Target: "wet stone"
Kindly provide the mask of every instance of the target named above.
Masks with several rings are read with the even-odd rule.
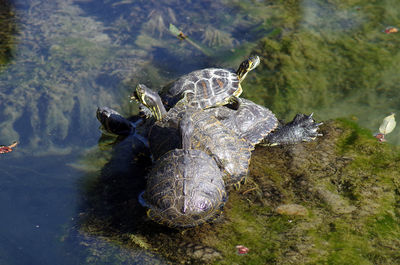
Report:
[[[296,204],[285,204],[277,207],[275,210],[278,214],[293,216],[306,216],[308,215],[308,211],[304,206]]]

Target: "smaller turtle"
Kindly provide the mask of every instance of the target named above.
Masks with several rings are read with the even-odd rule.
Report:
[[[254,146],[258,144],[272,146],[286,144],[292,144],[311,141],[322,134],[318,133],[318,127],[324,123],[316,123],[313,119],[313,113],[309,115],[301,114],[297,114],[291,122],[284,124],[281,123],[269,109],[246,99],[241,99],[242,103],[239,109],[236,111],[229,108],[216,108],[214,115],[220,120],[222,124],[238,133],[239,137],[247,140],[250,144]]]
[[[149,145],[147,138],[141,135],[148,133],[148,128],[144,125],[139,128],[139,132],[137,132],[137,126],[146,122],[139,118],[135,121],[131,121],[125,118],[118,112],[108,107],[98,107],[96,114],[97,118],[101,124],[100,130],[106,135],[115,135],[121,137],[123,139],[129,136],[135,137],[135,138],[143,143],[147,148]]]
[[[240,104],[239,97],[242,92],[241,82],[245,79],[249,71],[254,69],[260,64],[260,58],[257,56],[252,56],[242,62],[236,72],[227,69],[219,68],[210,68],[194,71],[181,77],[162,89],[161,96],[167,109],[174,107],[176,103],[184,99],[187,104],[196,109],[203,109],[232,103],[233,108],[237,108]],[[144,86],[142,83],[137,86]]]
[[[130,134],[134,132],[134,125],[128,120],[123,117],[116,111],[110,108],[106,107],[98,107],[96,114],[97,119],[98,119],[101,124],[101,128],[103,132],[125,136]]]
[[[227,196],[222,175],[215,161],[203,151],[197,150],[191,148],[191,135],[194,129],[192,124],[190,118],[184,118],[180,123],[180,128],[182,139],[182,149],[174,149],[166,153],[156,160],[150,172],[147,177],[147,188],[141,196],[140,201],[144,206],[149,208],[147,214],[153,220],[159,223],[172,227],[190,227],[202,224],[215,218],[219,215],[226,201]]]
[[[151,170],[146,178],[146,190],[139,195],[139,202],[145,207],[149,208],[147,215],[153,220],[159,223],[172,227],[192,227],[214,219],[221,213],[227,197],[224,183],[222,173],[214,159],[213,159],[203,151],[191,149],[191,135],[194,129],[190,119],[187,117],[180,120],[180,140],[182,143],[182,148],[177,148],[169,151],[156,160]],[[136,139],[140,136],[135,134],[136,124],[131,122],[123,117],[116,111],[106,107],[102,107],[97,109],[97,117],[102,125],[104,131],[111,134],[119,135],[123,137],[132,136]],[[137,123],[144,123],[138,120]],[[130,134],[126,135],[129,129]]]

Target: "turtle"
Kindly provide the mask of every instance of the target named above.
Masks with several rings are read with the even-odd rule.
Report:
[[[135,127],[133,123],[123,117],[122,116],[121,114],[114,110],[108,107],[98,107],[96,112],[96,116],[99,121],[101,124],[101,130],[106,133],[114,134],[124,136],[126,136],[130,134],[134,131]]]
[[[190,119],[184,117],[180,122],[180,135],[182,147],[171,150],[163,155],[155,161],[146,177],[146,188],[144,192],[140,193],[138,200],[144,207],[148,208],[147,213],[148,217],[158,223],[166,225],[170,227],[183,228],[196,226],[215,219],[219,217],[227,198],[227,194],[222,174],[215,160],[201,150],[190,149],[191,134],[194,129]],[[96,115],[102,126],[102,130],[108,133],[124,137],[134,136],[138,139],[136,130],[139,124],[143,126],[144,122],[139,119],[135,122],[131,122],[123,117],[118,112],[107,107],[98,107]],[[130,134],[125,133],[130,129]]]
[[[250,144],[254,146],[258,144],[270,146],[288,144],[294,144],[300,142],[306,142],[314,140],[317,136],[322,136],[318,131],[319,126],[323,124],[322,122],[316,123],[313,118],[313,112],[309,115],[301,114],[296,114],[292,121],[285,124],[277,119],[275,115],[267,108],[257,104],[247,99],[241,98],[242,103],[239,109],[236,111],[229,108],[216,108],[214,114],[221,122],[225,126],[233,130],[242,138],[246,139]]]
[[[196,226],[217,218],[220,214],[227,199],[227,195],[221,171],[217,165],[216,161],[203,151],[191,148],[191,132],[195,129],[189,118],[184,118],[180,123],[180,129],[182,137],[182,148],[177,148],[169,151],[156,160],[152,168],[147,176],[147,185],[146,189],[140,196],[142,205],[148,208],[147,214],[152,220],[170,227],[176,227],[183,228]]]
[[[232,103],[232,108],[237,108],[240,104],[239,97],[242,92],[241,82],[245,79],[249,71],[254,70],[260,63],[260,59],[258,55],[251,56],[242,62],[236,71],[220,68],[208,68],[194,71],[179,78],[175,81],[167,85],[162,89],[161,96],[167,110],[175,106],[177,102],[178,102],[185,98],[186,103],[196,109],[203,109]],[[139,84],[138,86],[143,86],[143,84]]]
[[[238,188],[240,184],[248,174],[248,166],[252,151],[254,147],[246,140],[237,136],[235,132],[225,126],[215,117],[214,113],[216,108],[203,109],[197,110],[186,105],[181,101],[167,112],[158,93],[145,86],[139,85],[136,89],[137,100],[142,104],[141,109],[146,109],[156,120],[150,129],[147,137],[149,141],[150,150],[155,161],[169,151],[182,146],[179,130],[179,125],[183,118],[189,119],[194,126],[193,132],[191,135],[191,148],[204,151],[216,161],[220,169],[223,173],[226,186],[233,185]]]
[[[147,132],[143,125],[145,121],[139,117],[136,117],[134,121],[131,121],[125,118],[118,112],[108,107],[98,107],[96,112],[96,116],[101,125],[100,129],[104,134],[109,135],[115,135],[123,137],[133,136],[135,139],[140,141],[148,148],[149,146],[147,138],[141,136],[148,133]],[[141,124],[142,126],[137,127]],[[145,131],[145,133],[142,132]]]
[[[242,98],[242,103],[237,110],[222,106],[208,109],[196,110],[182,103],[178,103],[179,107],[175,107],[167,111],[163,105],[159,94],[144,86],[138,86],[136,93],[143,108],[147,108],[157,120],[152,127],[148,136],[151,153],[156,158],[180,145],[177,123],[184,117],[189,116],[195,128],[191,136],[192,148],[202,150],[215,159],[223,172],[226,185],[233,185],[236,189],[240,188],[240,183],[246,180],[252,150],[260,143],[270,145],[296,143],[302,141],[309,141],[320,135],[317,131],[320,123],[315,123],[311,115],[298,114],[292,122],[282,126],[273,113],[269,109]]]
[[[153,165],[147,177],[146,189],[139,198],[142,205],[148,208],[147,214],[153,221],[173,227],[192,227],[209,221],[219,216],[222,211],[227,197],[226,186],[233,185],[237,190],[246,178],[252,151],[257,144],[275,145],[280,144],[289,144],[304,141],[309,141],[319,136],[318,127],[321,123],[315,123],[311,115],[297,114],[293,121],[282,125],[271,111],[246,99],[242,99],[242,103],[237,110],[224,106],[197,110],[185,105],[185,100],[179,103],[167,112],[158,93],[144,86],[140,86],[135,93],[142,109],[150,115],[149,130],[145,130],[153,158]],[[121,117],[117,117],[115,123],[122,122]],[[108,115],[108,118],[113,119],[114,115]],[[110,121],[106,124],[113,125]]]

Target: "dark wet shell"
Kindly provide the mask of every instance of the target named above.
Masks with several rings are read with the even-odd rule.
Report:
[[[147,180],[147,187],[143,197],[147,204],[150,208],[148,212],[149,217],[159,223],[165,224],[172,227],[189,227],[198,225],[211,220],[217,216],[221,211],[226,199],[226,192],[221,172],[213,159],[202,151],[196,150],[189,150],[175,149],[167,153],[157,160],[149,174]]]
[[[181,139],[180,132],[178,128],[174,126],[168,126],[168,123],[156,123],[150,130],[149,137],[148,135],[150,150],[154,160],[156,160],[169,151],[175,149],[181,148]]]
[[[269,110],[250,101],[251,100],[241,99],[241,104],[238,110],[233,110],[227,107],[212,108],[200,111],[192,112],[191,119],[193,123],[194,129],[191,139],[191,148],[204,151],[215,159],[223,171],[226,185],[236,184],[244,179],[248,173],[249,162],[253,148],[257,144],[267,135],[278,126],[278,121],[273,113]],[[177,111],[175,107],[168,112],[169,119],[158,122],[153,126],[149,135],[150,148],[155,160],[170,150],[181,147],[180,136],[178,126],[181,113],[187,113],[188,110],[184,109]],[[172,111],[174,115],[169,115]]]
[[[178,101],[182,99],[185,92],[186,94],[188,102],[194,103],[198,109],[202,109],[215,106],[226,104],[228,99],[239,89],[239,81],[237,76],[232,70],[232,72],[225,69],[213,68],[208,68],[201,70],[195,71],[181,77],[173,83],[163,89],[162,97],[168,107],[173,107]]]
[[[225,125],[214,116],[218,108],[212,108],[201,111],[193,112],[191,116],[191,120],[193,124],[194,130],[191,137],[191,148],[204,151],[215,159],[220,167],[224,174],[225,182],[228,185],[235,184],[241,181],[247,176],[250,157],[254,146],[235,132]],[[181,147],[180,135],[176,121],[170,121],[157,122],[152,128],[149,137],[150,149],[155,160],[170,150]]]
[[[128,135],[134,132],[134,128],[131,122],[123,117],[116,111],[110,108],[106,107],[100,107],[97,109],[96,116],[97,118],[102,125],[104,130],[107,132],[119,135]]]
[[[233,131],[218,120],[214,116],[216,109],[208,109],[203,111],[194,113],[192,118],[194,129],[193,134],[191,139],[192,143],[191,148],[202,150],[214,157],[219,164],[224,173],[225,185],[231,185],[241,182],[247,176],[251,154],[253,147],[249,142],[239,136]]]
[[[268,109],[264,107],[254,103],[249,100],[241,98],[241,104],[238,110],[233,110],[226,107],[216,108],[215,111],[215,115],[227,128],[231,128],[233,130],[238,134],[240,138],[246,139],[250,144],[255,145],[261,142],[260,141],[277,127],[279,122],[274,114]]]

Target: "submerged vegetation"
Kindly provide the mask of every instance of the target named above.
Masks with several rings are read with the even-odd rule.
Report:
[[[14,13],[13,6],[6,0],[0,0],[0,72],[4,67],[11,59],[12,55],[15,45],[14,40],[17,29],[16,28],[15,14]]]
[[[96,150],[85,158],[91,169],[82,185],[82,201],[78,227],[63,237],[61,241],[76,244],[76,238],[82,239],[81,246],[89,249],[88,263],[100,263],[116,259],[122,263],[137,259],[135,249],[158,261],[156,252],[172,262],[231,264],[319,264],[395,264],[400,258],[400,182],[398,178],[400,150],[386,143],[380,143],[372,135],[384,117],[399,110],[400,58],[400,33],[387,29],[400,27],[400,8],[396,0],[369,1],[353,0],[263,0],[179,1],[87,0],[21,1],[17,11],[4,1],[0,1],[0,144],[20,143],[14,155],[30,154],[65,153],[90,147]],[[245,80],[243,96],[268,107],[280,117],[291,119],[296,112],[315,113],[317,121],[324,121],[323,136],[317,142],[285,147],[258,147],[253,154],[248,182],[238,191],[230,191],[223,218],[197,228],[182,231],[165,228],[148,220],[144,210],[137,201],[138,193],[144,189],[148,158],[142,146],[132,138],[122,141],[111,149],[94,147],[99,133],[95,112],[98,105],[106,105],[124,114],[133,114],[136,110],[127,97],[135,83],[144,83],[152,87],[158,87],[191,70],[214,66],[235,67],[252,52],[263,58],[260,66]],[[388,143],[400,144],[400,132],[396,127],[387,138]],[[192,43],[171,33],[170,25],[175,25]],[[238,245],[248,250],[247,254],[238,255]],[[324,122],[343,115],[351,118]]]
[[[374,2],[336,0],[332,1],[314,0],[304,1],[270,1],[270,6],[264,3],[252,4],[240,3],[243,10],[257,17],[264,17],[265,21],[270,21],[270,26],[279,31],[275,36],[271,34],[260,41],[255,51],[264,58],[262,65],[244,92],[245,96],[269,107],[281,115],[290,118],[297,112],[314,112],[322,120],[344,116],[354,115],[361,125],[373,130],[377,130],[381,119],[391,113],[399,110],[400,93],[398,88],[400,67],[398,63],[400,56],[398,48],[400,44],[400,35],[384,33],[389,25],[400,25],[400,9],[397,2],[393,0]],[[396,131],[391,137],[391,143],[400,143],[400,132]]]
[[[2,111],[0,125],[0,142],[8,142],[18,140],[24,148],[37,149],[40,145],[42,153],[48,150],[68,152],[73,145],[93,145],[93,141],[83,141],[97,125],[93,114],[98,105],[109,105],[126,114],[131,114],[133,110],[126,97],[134,83],[141,82],[155,88],[191,70],[209,66],[234,67],[252,52],[261,55],[263,59],[262,65],[245,83],[244,96],[269,107],[282,117],[291,118],[295,112],[315,112],[320,120],[341,116],[352,115],[364,126],[370,129],[378,128],[380,118],[398,110],[399,64],[399,33],[385,34],[386,27],[399,24],[399,11],[394,0],[387,0],[376,3],[337,0],[331,1],[314,0],[298,1],[204,1],[200,2],[171,0],[167,1],[100,1],[95,4],[91,1],[59,1],[45,2],[36,0],[31,3],[24,3],[15,17],[23,26],[19,35],[14,37],[15,26],[8,24],[4,41],[8,43],[18,43],[13,62],[0,74],[0,104]],[[189,39],[179,38],[170,31],[171,24],[175,26]],[[398,144],[399,132],[394,131],[387,139]],[[13,18],[14,14],[11,8],[8,14]],[[10,54],[10,47],[3,54]]]

